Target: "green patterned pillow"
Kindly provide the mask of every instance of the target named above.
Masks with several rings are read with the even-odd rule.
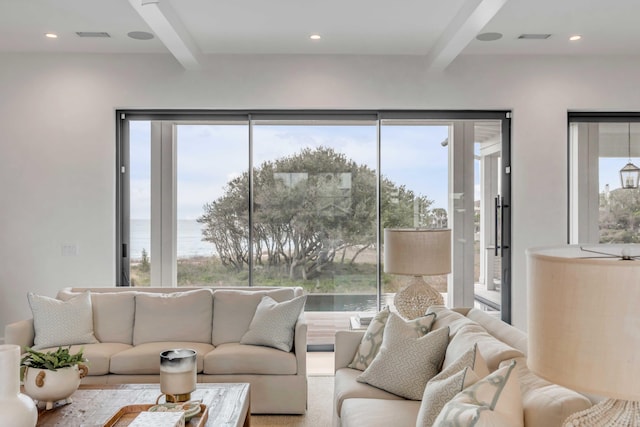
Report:
[[[426,383],[440,371],[449,339],[449,328],[447,327],[430,332],[423,336],[417,336],[414,326],[407,322],[392,312],[388,319],[381,347],[379,352],[366,370],[356,378],[358,382],[362,382],[411,400],[420,400],[424,391]]]
[[[524,427],[522,400],[519,382],[515,370],[515,361],[509,365],[499,369],[461,392],[445,405],[433,424],[434,427],[460,426],[472,425],[476,427]]]
[[[369,366],[377,354],[382,343],[385,328],[390,312],[389,308],[385,306],[371,321],[364,335],[351,363],[347,367],[364,371]],[[420,336],[424,335],[430,331],[437,315],[433,313],[407,322],[416,332]]]
[[[448,367],[444,369],[427,383],[423,396],[417,420],[416,427],[431,427],[444,406],[454,397],[460,392],[480,379],[489,374],[486,363],[479,352],[475,343],[473,348],[469,350]]]

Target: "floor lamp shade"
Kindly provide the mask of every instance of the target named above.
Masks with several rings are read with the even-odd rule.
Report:
[[[425,282],[422,276],[448,274],[451,270],[451,229],[392,229],[386,228],[384,232],[384,269],[385,273],[414,276],[409,285],[396,294],[394,301],[397,310],[405,318],[412,319],[423,315],[430,305],[443,305],[442,295]]]
[[[640,401],[640,387],[637,382],[640,377],[640,310],[637,305],[640,300],[640,261],[632,258],[623,260],[621,256],[595,255],[576,246],[564,247],[531,249],[527,251],[528,311],[528,364],[531,370],[547,380],[578,391],[614,399],[622,400],[635,405]],[[622,251],[620,246],[592,246],[602,252],[620,255]],[[579,425],[599,425],[594,422]]]

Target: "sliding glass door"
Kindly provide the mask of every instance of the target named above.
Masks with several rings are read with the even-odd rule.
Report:
[[[393,295],[405,285],[406,277],[383,274],[383,228],[452,228],[452,274],[425,278],[444,295],[449,306],[477,306],[509,318],[509,213],[508,170],[509,120],[505,113],[407,112],[254,112],[119,112],[118,270],[119,286],[302,286],[309,296],[306,308],[316,330],[311,338],[321,344],[332,343],[336,329],[350,328],[350,318],[361,312],[374,312],[384,306],[393,307]]]

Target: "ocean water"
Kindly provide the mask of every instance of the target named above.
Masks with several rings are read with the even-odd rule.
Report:
[[[214,245],[208,242],[202,241],[202,233],[203,225],[194,220],[178,220],[177,227],[177,258],[185,258],[199,256],[211,256],[216,253]],[[140,219],[132,219],[130,223],[130,256],[132,260],[138,260],[142,258],[142,249],[144,248],[150,256],[150,220]]]

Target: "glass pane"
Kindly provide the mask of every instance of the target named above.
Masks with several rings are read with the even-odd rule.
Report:
[[[376,232],[376,174],[377,132],[374,124],[353,125],[319,124],[315,121],[313,125],[279,125],[275,123],[259,124],[254,127],[254,198],[253,202],[254,252],[255,263],[253,281],[256,286],[303,286],[308,294],[306,309],[310,314],[309,341],[311,345],[333,344],[335,329],[348,329],[350,316],[360,311],[375,311],[377,307],[376,284],[377,269]]]
[[[449,184],[449,149],[448,144],[449,126],[423,123],[395,125],[390,120],[381,127],[381,232],[385,228],[449,228],[448,200]],[[382,273],[382,306],[388,305],[394,310],[393,301],[395,294],[408,284],[412,277]],[[447,293],[447,275],[424,276],[427,283],[442,294]]]
[[[640,130],[640,124],[634,123],[599,123],[599,202],[599,243],[640,243],[640,191],[636,189],[622,188],[620,171],[627,163],[640,164],[637,158],[633,158],[639,151],[637,147],[637,134]]]
[[[129,152],[130,162],[129,166],[130,178],[130,241],[129,249],[130,263],[130,286],[149,286],[150,280],[150,267],[152,258],[151,249],[151,226],[150,222],[151,214],[151,189],[150,185],[151,179],[151,127],[149,121],[131,121],[129,127],[130,131],[129,138]]]
[[[177,169],[177,286],[205,286],[209,285],[248,286],[248,166],[249,150],[247,124],[217,125],[177,125],[177,142],[176,147]]]
[[[502,139],[500,122],[476,122],[474,126],[474,270],[475,298],[477,307],[489,311],[499,312],[501,303],[501,259],[500,252],[496,253],[496,244],[500,244],[502,240],[500,224],[502,220],[500,207],[496,208],[496,203],[501,204],[501,153]]]

